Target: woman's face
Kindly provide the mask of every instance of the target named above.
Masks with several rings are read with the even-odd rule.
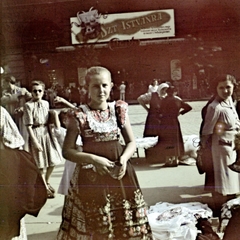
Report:
[[[162,88],[160,92],[160,96],[162,97],[166,97],[167,93],[166,90],[167,92],[167,88],[165,87],[166,88]]]
[[[89,83],[89,92],[91,99],[92,102],[100,104],[101,103],[107,101],[108,97],[109,99],[110,92],[112,88],[112,83],[108,73],[103,71],[99,74],[98,74],[91,76],[91,79]]]
[[[153,81],[153,86],[157,86],[158,85],[158,81],[156,80]]]
[[[233,81],[227,80],[225,81],[219,82],[217,88],[217,93],[220,98],[224,100],[225,100],[232,96],[234,88],[234,86],[232,82]]]
[[[34,100],[41,100],[43,96],[44,92],[43,87],[42,85],[35,85],[37,86],[33,86],[32,89],[32,95]]]

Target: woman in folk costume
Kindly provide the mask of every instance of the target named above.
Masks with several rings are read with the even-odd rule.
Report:
[[[110,72],[106,68],[100,67],[93,67],[87,70],[86,79],[91,99],[89,103],[80,106],[78,110],[70,110],[68,114],[67,128],[67,132],[63,147],[63,156],[67,159],[77,163],[63,211],[63,218],[57,238],[62,240],[67,239],[102,239],[152,239],[152,236],[146,213],[147,207],[142,195],[135,172],[129,160],[135,151],[135,142],[128,116],[127,109],[127,103],[122,101],[112,102],[107,102],[113,85]],[[76,139],[79,133],[82,138],[83,144],[83,151],[79,152],[76,148]],[[124,148],[119,140],[121,133],[125,142]]]

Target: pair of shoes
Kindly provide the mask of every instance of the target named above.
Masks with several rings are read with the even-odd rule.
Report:
[[[51,199],[54,198],[55,198],[54,192],[53,194],[48,188],[47,190],[47,198]]]
[[[55,189],[48,183],[47,182],[48,189],[53,193],[55,193]]]
[[[240,167],[239,162],[237,165],[237,162],[234,162],[234,163],[228,166],[231,170],[236,172],[240,173]]]

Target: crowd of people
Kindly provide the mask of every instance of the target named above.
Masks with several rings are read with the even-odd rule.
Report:
[[[11,76],[2,76],[1,109],[1,156],[11,156],[10,160],[4,157],[0,164],[1,184],[5,186],[8,179],[4,178],[8,169],[15,168],[16,176],[11,179],[13,186],[16,182],[20,165],[16,164],[22,159],[26,165],[24,170],[26,181],[33,181],[33,185],[39,183],[42,198],[36,200],[36,193],[30,193],[30,189],[25,189],[25,202],[16,205],[13,201],[7,202],[1,193],[0,198],[0,205],[8,205],[7,211],[0,207],[1,218],[6,220],[0,223],[0,232],[7,240],[19,235],[24,223],[20,220],[28,213],[36,216],[45,202],[47,198],[54,198],[56,191],[50,184],[51,175],[56,165],[66,163],[58,193],[65,195],[62,219],[58,234],[56,239],[153,239],[151,228],[148,222],[147,207],[134,169],[130,160],[135,151],[136,145],[128,115],[128,105],[125,100],[126,86],[124,80],[119,88],[120,92],[119,101],[110,101],[113,84],[110,71],[104,67],[96,66],[88,69],[85,77],[86,87],[74,95],[79,104],[75,104],[73,97],[67,99],[53,91],[45,89],[45,84],[39,80],[32,81],[30,90],[16,86],[16,79]],[[200,148],[209,150],[208,160],[209,164],[205,177],[205,189],[211,192],[214,200],[213,211],[215,216],[220,217],[222,205],[228,201],[237,197],[240,192],[239,156],[237,147],[240,143],[236,140],[239,133],[240,125],[238,107],[239,103],[234,93],[236,86],[236,80],[233,76],[226,74],[217,77],[211,81],[212,97],[202,111],[202,123],[200,127]],[[137,101],[147,112],[146,122],[143,137],[158,137],[157,145],[146,151],[146,159],[150,157],[150,152],[161,153],[164,159],[165,167],[176,167],[184,151],[183,138],[178,118],[179,114],[186,114],[192,110],[192,106],[180,98],[174,85],[168,81],[159,83],[155,78],[149,86],[146,93],[138,97]],[[1,191],[8,191],[9,196],[19,196],[24,193],[20,190],[14,192],[1,188]],[[19,213],[12,216],[10,211],[15,207]],[[17,166],[11,166],[6,169],[6,161]],[[52,109],[60,104],[64,107],[57,109]],[[15,228],[9,228],[13,221]],[[122,147],[121,136],[124,142]],[[33,212],[31,206],[35,207]]]

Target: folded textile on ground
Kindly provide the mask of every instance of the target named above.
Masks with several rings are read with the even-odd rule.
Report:
[[[184,240],[186,239],[191,240],[195,240],[198,232],[198,230],[196,226],[197,222],[196,216],[203,218],[208,218],[212,217],[212,211],[207,204],[203,204],[198,202],[185,203],[177,204],[173,204],[165,202],[161,202],[149,207],[148,214],[149,224],[150,224],[153,234],[156,240]]]

